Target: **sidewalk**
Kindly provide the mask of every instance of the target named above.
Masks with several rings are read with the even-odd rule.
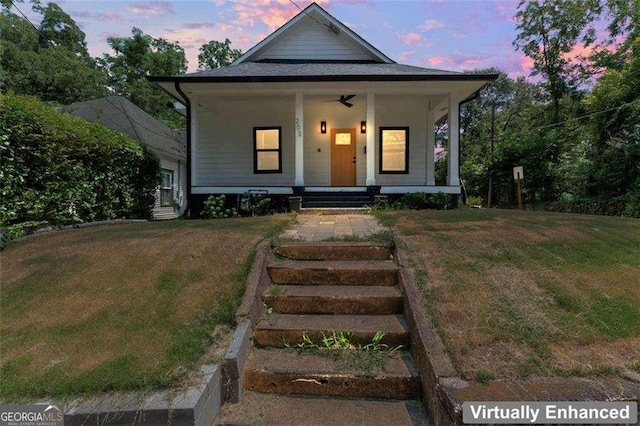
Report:
[[[304,214],[298,215],[296,224],[293,225],[282,234],[283,238],[307,241],[321,241],[333,238],[364,237],[375,233],[385,229],[374,216],[360,213],[352,214],[320,215]]]

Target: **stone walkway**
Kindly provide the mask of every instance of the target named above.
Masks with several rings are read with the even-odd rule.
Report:
[[[302,214],[298,215],[296,223],[284,232],[282,236],[287,239],[291,239],[307,241],[321,241],[334,238],[364,237],[385,229],[374,216],[360,213],[352,214],[337,214],[333,215],[329,214],[316,215],[312,214]]]

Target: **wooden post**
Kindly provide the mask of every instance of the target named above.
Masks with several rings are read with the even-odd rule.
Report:
[[[521,179],[519,172],[518,174],[517,182],[518,200],[518,208],[519,210],[523,210],[522,200],[522,196]]]

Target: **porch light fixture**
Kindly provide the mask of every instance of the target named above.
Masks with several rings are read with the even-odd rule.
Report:
[[[363,134],[367,133],[366,132],[366,121],[361,121],[360,126],[360,132]]]
[[[327,130],[326,123],[326,121],[321,121],[320,126],[320,130],[322,134],[326,134]]]

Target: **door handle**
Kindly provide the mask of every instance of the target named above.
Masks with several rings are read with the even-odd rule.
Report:
[[[355,164],[356,162],[356,158],[354,155],[352,162],[353,163]]]

